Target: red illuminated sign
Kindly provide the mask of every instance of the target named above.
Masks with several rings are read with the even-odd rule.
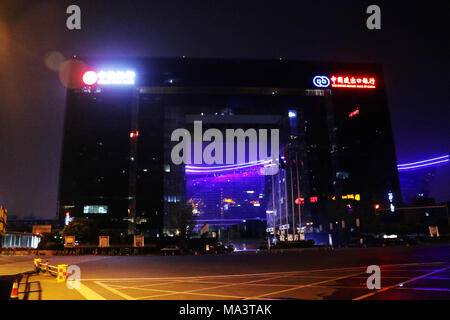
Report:
[[[376,88],[376,81],[374,77],[358,77],[346,75],[333,75],[330,77],[331,83],[331,87],[340,88]]]
[[[318,197],[310,197],[310,203],[314,203],[318,201]]]

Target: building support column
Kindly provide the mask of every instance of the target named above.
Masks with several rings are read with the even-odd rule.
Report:
[[[138,125],[139,103],[139,87],[134,87],[132,95],[131,117],[130,134],[130,155],[129,178],[129,187],[128,210],[128,234],[133,236],[136,232],[136,194],[137,172],[137,157],[138,135]]]

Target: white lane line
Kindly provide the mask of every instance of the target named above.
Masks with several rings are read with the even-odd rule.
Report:
[[[95,281],[93,282],[100,286],[121,297],[127,300],[136,300],[136,299],[117,290],[103,283],[98,281]]]
[[[195,281],[191,280],[168,280],[159,282],[155,283],[151,283],[142,285],[120,284],[116,284],[118,283],[116,281],[114,284],[108,283],[108,287],[112,288],[121,289],[136,289],[154,286],[162,285],[167,286],[171,284],[176,284],[189,282],[192,283],[196,283]],[[202,281],[202,283],[208,283],[203,281]],[[128,281],[123,281],[126,282],[130,282]]]
[[[201,296],[215,296],[225,298],[229,298],[244,299],[245,297],[236,296],[230,295],[226,295],[211,293],[206,294],[198,293],[201,291],[226,287],[231,287],[231,286],[252,284],[254,285],[258,282],[266,280],[275,279],[285,277],[283,276],[278,276],[274,277],[264,277],[263,279],[259,279],[245,282],[237,283],[233,283],[221,284],[217,286],[196,289],[185,291],[180,291],[159,289],[155,289],[145,288],[141,286],[137,287],[121,286],[121,289],[134,289],[150,291],[155,291],[166,292],[168,293],[154,295],[150,296],[140,297],[136,299],[144,299],[168,296],[176,294],[203,295]],[[205,282],[196,282],[202,284]],[[289,287],[289,285],[285,285],[284,287]]]
[[[364,269],[365,270],[368,266],[361,266],[359,267],[350,267],[338,268],[324,269],[302,270],[293,271],[277,272],[258,273],[242,274],[216,275],[198,276],[174,277],[155,277],[133,278],[103,278],[83,279],[80,281],[132,281],[155,280],[174,280],[178,279],[182,280],[186,279],[199,279],[218,278],[241,277],[267,276],[274,275],[304,274],[307,273],[320,272],[339,271]],[[401,264],[379,265],[380,267],[401,266],[428,265],[444,264],[444,262],[426,262],[424,263],[413,263]]]
[[[447,266],[447,267],[425,274],[421,276],[415,277],[403,282],[398,283],[384,288],[368,294],[363,295],[353,299],[354,300],[361,300],[369,297],[379,293],[384,292],[391,289],[405,284],[408,283],[424,278],[430,275],[434,274],[448,270],[450,266]]]
[[[210,296],[214,296],[226,298],[242,299],[246,297],[228,295],[214,294],[208,294],[193,292],[196,290],[186,291],[181,291],[171,290],[161,289],[139,288],[134,288],[136,289],[144,291],[150,291],[155,293],[162,292],[164,293],[150,296],[139,297],[134,300],[140,300],[155,297],[165,296],[176,295],[181,295],[186,294],[193,295]],[[121,289],[128,289],[131,287],[124,287]]]
[[[262,298],[262,297],[270,295],[275,295],[281,293],[308,287],[316,286],[320,284],[348,278],[361,275],[362,274],[366,272],[359,272],[354,274],[353,274],[334,278],[322,281],[314,282],[313,283],[296,286],[295,287],[277,291],[267,293],[260,295],[247,298],[244,300],[257,299]]]
[[[76,289],[82,296],[88,300],[106,300],[105,298],[94,291],[85,285],[84,286],[81,282],[80,284],[79,282],[80,288]]]

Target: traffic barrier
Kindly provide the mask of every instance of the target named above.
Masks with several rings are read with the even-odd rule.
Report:
[[[62,282],[66,281],[67,277],[67,269],[68,265],[66,264],[60,264],[62,265],[58,265],[58,269],[57,282]]]
[[[18,298],[18,281],[19,280],[15,279],[13,285],[12,290],[10,295],[10,299],[13,300],[17,300]]]
[[[35,272],[40,273],[40,272],[47,273],[51,275],[56,277],[57,282],[65,282],[67,279],[67,271],[68,265],[66,264],[61,264],[57,266],[55,266],[49,265],[48,261],[42,263],[42,259],[36,258],[38,259],[34,259],[34,264]]]
[[[36,272],[39,272],[39,264],[41,263],[42,259],[36,258],[34,260],[34,268]]]

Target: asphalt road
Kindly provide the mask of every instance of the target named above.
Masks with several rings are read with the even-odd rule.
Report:
[[[226,255],[183,256],[66,256],[46,257],[50,264],[60,264],[79,265],[81,273],[81,288],[69,290],[64,284],[56,283],[55,278],[48,275],[24,274],[21,278],[19,289],[19,299],[41,299],[45,300],[64,299],[72,300],[95,299],[133,300],[158,299],[212,299],[216,300],[229,299],[243,300],[250,299],[362,299],[450,299],[450,244],[440,246],[424,246],[348,249],[341,249],[330,251],[305,251],[294,253],[268,253],[243,252]],[[5,292],[10,292],[12,275],[19,274],[32,270],[33,257],[0,257],[0,285],[0,299],[6,299]],[[378,265],[381,269],[381,290],[368,290],[366,283],[368,276],[366,270],[368,265]]]

